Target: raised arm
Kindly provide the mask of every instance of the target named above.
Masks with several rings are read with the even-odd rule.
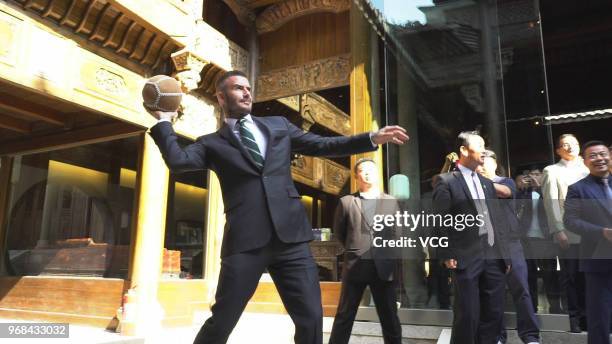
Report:
[[[150,134],[159,148],[166,164],[171,171],[176,172],[182,172],[207,169],[205,157],[205,146],[199,141],[182,148],[178,143],[178,139],[174,131],[170,122],[162,121],[151,128]]]

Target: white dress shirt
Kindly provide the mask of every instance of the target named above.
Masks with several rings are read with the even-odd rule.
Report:
[[[485,199],[485,194],[483,190],[482,185],[480,182],[477,172],[473,171],[466,167],[459,164],[457,166],[463,177],[471,193],[472,199]]]

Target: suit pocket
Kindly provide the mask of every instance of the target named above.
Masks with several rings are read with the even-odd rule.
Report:
[[[301,197],[297,190],[294,186],[288,186],[287,188],[288,196],[291,198],[301,198]]]

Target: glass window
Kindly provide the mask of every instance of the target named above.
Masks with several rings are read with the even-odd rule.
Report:
[[[135,137],[55,151],[16,157],[11,178],[7,238],[8,270],[12,275],[68,275],[123,278],[127,277],[132,218],[135,194],[134,190],[138,156],[138,141]]]
[[[205,235],[208,199],[207,172],[198,171],[186,173],[170,175],[165,237],[165,246],[163,257],[162,275],[167,278],[199,279],[203,278],[205,251]],[[182,143],[186,145],[187,141]]]

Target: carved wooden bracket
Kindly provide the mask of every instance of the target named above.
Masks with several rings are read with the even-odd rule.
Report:
[[[318,124],[332,131],[345,136],[351,135],[350,117],[327,100],[315,93],[308,93],[300,96],[300,114],[304,119],[306,121]]]
[[[183,88],[183,92],[188,93],[195,90],[198,90],[206,94],[213,95],[215,90],[214,87],[217,79],[225,70],[211,62],[207,61],[198,55],[188,50],[184,50],[171,55],[171,57],[176,69],[176,73],[175,77],[181,82]]]
[[[351,69],[350,54],[346,54],[314,61],[301,65],[271,71],[260,75],[257,79],[257,96],[256,101],[258,102],[311,92],[319,90],[348,85]]]
[[[338,13],[350,10],[351,0],[286,0],[286,1],[275,4],[267,8],[257,17],[256,24],[257,32],[261,34],[274,31],[276,30],[291,20],[313,13],[328,12]]]
[[[300,156],[292,162],[292,176],[294,180],[331,194],[338,195],[350,178],[350,173],[349,169],[330,160],[320,158]]]

